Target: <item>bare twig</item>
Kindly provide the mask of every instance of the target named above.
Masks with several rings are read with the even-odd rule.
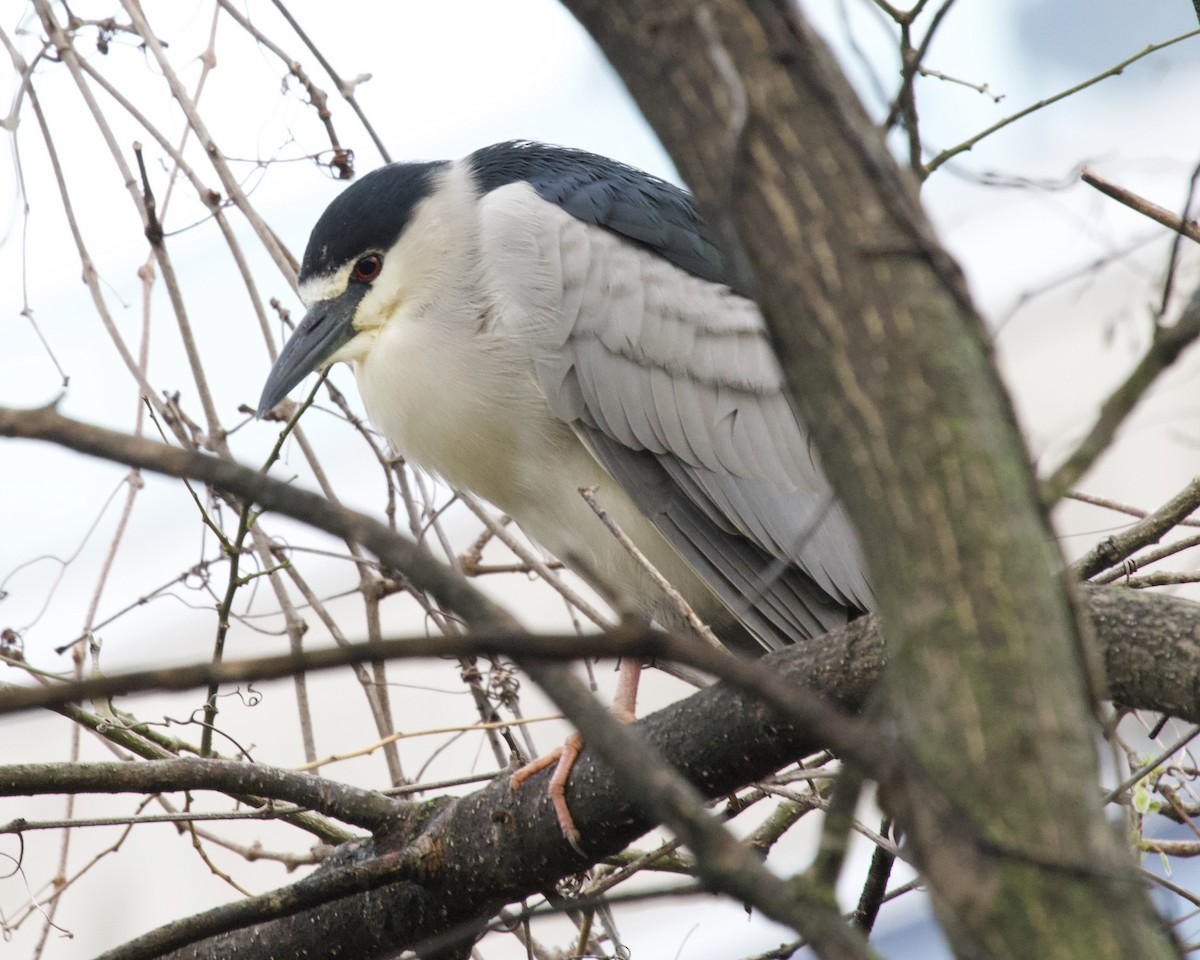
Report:
[[[1079,491],[1070,491],[1064,495],[1063,499],[1069,499],[1121,513],[1138,518],[1145,518],[1151,512],[1142,508],[1092,494]],[[1177,526],[1200,527],[1200,520],[1185,519],[1179,521]]]
[[[340,94],[352,108],[370,137],[385,163],[390,163],[392,158],[355,97],[354,89],[356,85],[367,77],[361,76],[353,82],[343,80],[280,0],[273,0],[275,6],[332,79]],[[224,6],[229,0],[222,0]]]
[[[220,791],[233,796],[250,795],[293,802],[302,807],[325,813],[351,824],[373,830],[386,828],[407,809],[404,803],[372,792],[315,776],[252,763],[206,759],[176,759],[135,763],[109,762],[10,765],[0,767],[0,796],[87,793],[154,793],[201,789]]]
[[[926,176],[931,173],[958,154],[968,151],[984,139],[1019,120],[1037,111],[1068,98],[1108,78],[1119,75],[1132,64],[1161,50],[1200,35],[1200,28],[1156,44],[1151,44],[1141,51],[1112,66],[1098,74],[1050,97],[1038,101],[1008,116],[957,145],[942,151],[925,165]]]
[[[354,174],[354,153],[340,143],[334,127],[326,93],[311,80],[299,62],[290,56],[272,40],[261,31],[228,0],[218,0],[219,6],[260,44],[280,59],[309,95],[310,101],[327,132],[332,150],[332,157],[328,165],[339,179],[351,179]]]
[[[459,492],[459,499],[485,526],[488,531],[534,571],[541,579],[562,595],[569,605],[577,609],[598,627],[605,628],[611,625],[612,619],[604,614],[563,580],[552,566],[524,543],[477,498],[464,492]]]
[[[1190,571],[1159,571],[1138,576],[1129,576],[1122,582],[1126,586],[1137,589],[1166,586],[1175,586],[1200,582],[1200,570],[1192,570]]]
[[[1200,476],[1198,476],[1161,507],[1121,533],[1105,538],[1082,558],[1072,565],[1072,572],[1081,579],[1088,579],[1104,570],[1117,565],[1143,547],[1156,542],[1200,506]]]
[[[1180,539],[1153,550],[1149,550],[1137,556],[1127,558],[1120,568],[1114,569],[1092,578],[1091,582],[1098,584],[1112,583],[1124,577],[1129,577],[1134,569],[1140,569],[1149,564],[1192,548],[1200,546],[1200,534]]]
[[[615,521],[597,498],[595,488],[580,488],[579,493],[609,531],[659,588],[670,603],[697,635],[715,647],[721,647],[721,643],[709,627],[698,615],[682,595],[653,565]]]
[[[1156,324],[1149,349],[1125,380],[1102,405],[1095,424],[1069,457],[1043,484],[1043,496],[1048,504],[1056,503],[1086,472],[1110,444],[1120,426],[1163,371],[1170,367],[1178,358],[1200,335],[1200,287],[1198,287],[1177,322],[1169,326]]]
[[[1193,218],[1188,219],[1154,203],[1127,188],[1118,185],[1085,167],[1079,176],[1082,180],[1108,196],[1154,221],[1200,244],[1200,222]]]
[[[155,814],[136,814],[125,817],[102,817],[32,821],[19,818],[0,825],[0,834],[17,833],[47,829],[58,829],[64,827],[86,827],[159,823],[173,823],[242,820],[267,820],[278,819],[284,814],[301,808],[294,805],[277,804],[267,808],[247,810],[233,810],[221,812],[205,812],[195,811]]]
[[[448,733],[481,732],[503,728],[562,719],[560,714],[510,720],[501,720],[481,723],[430,728],[420,730],[396,732],[376,742],[354,750],[330,755],[322,760],[310,762],[294,768],[299,771],[306,772],[324,765],[371,754],[389,743],[393,743],[404,739]]]
[[[948,75],[940,71],[922,65],[917,68],[920,75],[940,80],[952,84],[965,87],[991,99],[993,103],[998,103],[1005,98],[1005,94],[995,94],[987,83],[977,84],[970,81]]]

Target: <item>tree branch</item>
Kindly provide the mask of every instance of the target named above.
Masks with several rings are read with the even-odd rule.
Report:
[[[182,758],[143,762],[45,763],[0,766],[0,796],[91,793],[164,793],[196,789],[215,790],[231,795],[256,795],[263,798],[287,801],[334,817],[339,820],[377,832],[393,826],[410,805],[376,793],[313,775],[252,763],[221,760]]]
[[[1156,510],[1121,532],[1105,538],[1086,554],[1072,565],[1072,573],[1081,579],[1087,579],[1106,569],[1117,565],[1147,544],[1159,542],[1160,538],[1184,520],[1200,506],[1200,475],[1192,479],[1182,490]]]
[[[588,745],[573,772],[566,796],[584,839],[587,856],[581,856],[563,839],[545,789],[549,771],[513,792],[505,777],[445,807],[418,838],[383,836],[367,856],[393,855],[397,864],[410,844],[423,851],[418,873],[367,895],[347,896],[320,908],[212,939],[178,957],[213,958],[253,955],[254,945],[270,944],[276,955],[287,956],[315,942],[357,957],[381,956],[416,947],[433,936],[453,939],[469,936],[502,905],[536,893],[625,847],[659,821],[641,807],[620,775]],[[820,748],[818,741],[750,696],[719,683],[640,721],[632,728],[706,798],[724,795]],[[874,671],[857,669],[862,660],[878,662],[878,634],[858,623],[833,648],[819,642],[785,651],[767,660],[772,673],[795,692],[817,677],[827,697],[842,710],[853,709],[867,697]],[[108,957],[125,960],[156,953],[117,951]]]
[[[430,593],[436,600],[474,626],[495,629],[517,629],[511,616],[458,574],[438,562],[425,548],[367,515],[336,504],[327,499],[233,462],[62,417],[52,405],[27,411],[0,406],[0,436],[35,439],[53,442],[78,452],[177,477],[200,480],[230,494],[360,544],[373,551],[383,563],[402,573],[414,589]]]
[[[1150,347],[1128,376],[1103,403],[1095,424],[1067,459],[1042,485],[1043,497],[1048,504],[1054,504],[1087,472],[1099,456],[1109,447],[1119,427],[1158,378],[1200,335],[1200,286],[1194,292],[1179,319],[1169,326],[1155,325]]]
[[[255,944],[271,943],[281,956],[319,934],[321,944],[370,957],[413,947],[430,938],[475,931],[501,903],[520,899],[618,851],[657,822],[636,803],[623,780],[588,747],[584,752],[568,786],[568,799],[588,848],[583,859],[563,841],[540,778],[513,794],[505,777],[443,809],[417,841],[408,831],[425,816],[419,809],[369,847],[357,846],[344,876],[273,893],[274,913],[263,903],[230,906],[169,927],[170,939],[136,941],[109,956],[129,960],[223,932],[186,955],[197,959],[249,955]],[[725,795],[824,745],[801,727],[764,712],[758,699],[720,683],[641,721],[634,728],[706,797]],[[1200,721],[1200,605],[1190,601],[1111,587],[1084,590],[1084,606],[1106,650],[1110,695],[1122,705],[1162,711]],[[866,702],[882,669],[884,654],[877,618],[868,617],[834,633],[765,657],[762,663],[791,690],[815,687],[842,711],[856,711]],[[655,653],[660,637],[649,634],[633,641],[605,635],[581,640],[570,653]],[[367,930],[384,911],[403,911],[403,921],[388,921],[389,939]],[[524,652],[562,653],[560,638],[533,638]],[[244,679],[263,661],[246,661]],[[466,645],[472,638],[446,638],[445,643]],[[267,917],[276,918],[255,928],[242,929]],[[470,895],[457,887],[470,878]],[[175,777],[164,789],[183,787]],[[343,817],[335,802],[328,814]],[[190,761],[198,769],[211,763]],[[373,857],[388,859],[368,866]]]
[[[47,686],[0,685],[0,715],[38,708],[58,708],[70,703],[154,691],[184,691],[216,682],[223,684],[257,682],[377,660],[504,655],[524,660],[572,661],[587,657],[618,659],[630,657],[683,664],[722,675],[730,660],[719,651],[656,630],[617,630],[591,635],[502,632],[436,637],[394,638],[269,657],[140,670]],[[1200,604],[1187,599],[1114,587],[1087,587],[1081,591],[1081,607],[1106,658],[1106,697],[1125,707],[1158,712],[1200,724]],[[868,615],[819,638],[767,656],[756,662],[758,676],[774,675],[777,662],[786,662],[830,702],[848,703],[853,712],[861,708],[863,701],[845,692],[852,689],[863,695],[876,684],[885,659],[880,618]],[[739,675],[736,686],[752,695],[763,696],[762,686],[746,675]],[[806,714],[797,713],[793,719],[803,723]]]
[[[1194,218],[1187,218],[1178,214],[1151,201],[1142,196],[1103,177],[1085,167],[1079,177],[1086,183],[1108,196],[1175,232],[1187,237],[1195,242],[1200,243],[1200,221]]]

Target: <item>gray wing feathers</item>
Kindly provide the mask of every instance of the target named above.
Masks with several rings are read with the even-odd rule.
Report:
[[[676,186],[614,160],[587,152],[526,141],[511,141],[480,149],[467,158],[482,193],[492,193],[514,183],[526,184],[543,199],[581,221],[611,230],[652,250],[684,270],[715,283],[730,282],[723,255],[709,235],[689,196]]]
[[[667,458],[627,449],[599,430],[584,428],[583,437],[600,461],[677,550],[697,570],[761,645],[774,650],[799,638],[819,635],[846,623],[847,607],[835,601],[798,567],[783,561],[744,536],[701,497],[694,497],[671,478]],[[720,631],[728,643],[728,632]]]
[[[711,472],[664,459],[663,468],[687,497],[703,509],[711,522],[725,528],[730,526],[769,556],[789,560],[803,570],[823,591],[839,603],[852,608],[867,609],[873,605],[872,595],[858,562],[858,544],[842,506],[828,493],[806,493],[799,491],[782,491],[762,482]]]
[[[587,224],[542,199],[525,184],[510,184],[481,198],[483,246],[495,260],[488,279],[498,299],[512,306],[505,322],[522,325],[520,340],[534,345],[531,360],[536,381],[555,415],[575,425],[596,457],[737,615],[767,645],[828,630],[845,620],[847,610],[874,607],[854,532],[833,497],[786,396],[782,377],[756,305],[722,286],[693,275],[609,230]],[[531,260],[543,273],[530,278]]]

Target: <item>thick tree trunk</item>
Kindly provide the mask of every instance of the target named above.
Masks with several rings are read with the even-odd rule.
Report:
[[[887,630],[886,712],[907,759],[899,784],[890,784],[889,801],[901,819],[954,949],[962,957],[1119,957],[1172,955],[1122,846],[1102,816],[1084,648],[1022,443],[957,267],[938,245],[915,200],[914,182],[895,165],[828,52],[788,0],[641,3],[634,0],[564,0],[607,53],[666,146],[711,222],[739,240],[801,410],[827,468],[860,531]]]

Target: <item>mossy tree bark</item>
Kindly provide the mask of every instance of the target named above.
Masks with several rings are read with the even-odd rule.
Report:
[[[1165,957],[1174,955],[1133,872],[1133,861],[1102,816],[1086,650],[1013,414],[958,268],[938,244],[917,203],[914,180],[896,166],[831,56],[789,0],[673,0],[652,4],[624,0],[564,0],[605,51],[662,139],[709,220],[740,243],[745,272],[771,324],[799,410],[860,532],[888,633],[883,711],[906,759],[886,794],[932,891],[939,917],[959,957]]]

